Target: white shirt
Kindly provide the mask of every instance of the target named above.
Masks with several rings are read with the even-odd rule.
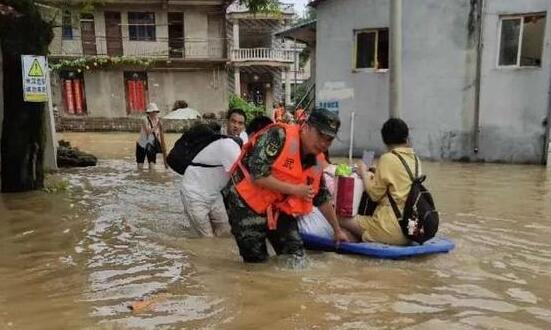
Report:
[[[245,130],[243,130],[239,135],[239,139],[240,137],[243,143],[244,144],[248,142],[248,136]],[[230,135],[227,132],[227,127],[225,126],[223,126],[221,130],[221,134],[228,135]]]
[[[189,166],[186,170],[182,180],[182,190],[188,197],[200,199],[207,201],[213,201],[220,196],[220,192],[230,179],[229,172],[240,154],[241,150],[238,144],[232,138],[224,138],[214,141],[197,154],[193,161],[195,163],[199,163],[209,165],[222,165],[219,167],[211,167],[211,168],[195,166]]]
[[[246,132],[244,131],[242,131],[239,136],[241,139],[243,143],[244,144],[248,142],[248,136]]]

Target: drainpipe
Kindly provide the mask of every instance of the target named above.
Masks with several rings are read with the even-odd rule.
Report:
[[[550,131],[551,125],[551,81],[550,83],[548,97],[548,106],[547,117],[545,118],[543,123],[545,127],[545,131],[544,148],[544,154],[542,158],[542,164],[546,164],[547,168],[551,168],[551,141],[550,143],[551,133]]]
[[[402,62],[401,64],[402,40],[402,0],[391,0],[390,5],[390,66],[389,89],[389,114],[391,118],[400,118],[402,106],[401,91],[402,84],[401,77],[401,70]]]
[[[480,104],[481,82],[481,67],[482,61],[483,39],[483,14],[484,0],[476,0],[477,10],[477,34],[478,38],[477,43],[477,57],[476,66],[475,89],[474,119],[473,136],[473,150],[476,155],[479,151],[480,120]]]

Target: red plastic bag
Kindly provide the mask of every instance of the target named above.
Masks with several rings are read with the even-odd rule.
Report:
[[[336,201],[335,206],[337,215],[345,217],[353,217],[358,214],[358,210],[361,199],[361,196],[364,190],[362,180],[355,175],[347,177],[343,176],[337,177]]]
[[[353,217],[354,186],[354,177],[348,177],[340,176],[337,180],[337,188],[336,207],[336,211],[338,215],[346,217]]]

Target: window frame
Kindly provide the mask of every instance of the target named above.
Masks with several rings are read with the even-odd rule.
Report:
[[[388,34],[389,42],[389,50],[390,48],[390,31],[388,27],[376,27],[374,28],[354,29],[354,35],[353,60],[353,72],[387,72],[390,68],[379,68],[379,35],[381,31],[386,31]],[[374,67],[369,67],[361,68],[357,67],[358,63],[358,56],[357,52],[358,50],[358,36],[362,33],[375,33],[374,48]],[[390,54],[387,54],[387,61],[390,65]]]
[[[62,34],[62,40],[73,40],[74,38],[74,34],[72,20],[72,13],[67,10],[62,13],[62,22],[61,26]],[[67,19],[69,20],[67,23]]]
[[[547,22],[547,12],[540,12],[517,14],[512,14],[500,15],[498,19],[499,19],[497,41],[497,45],[496,68],[501,69],[541,69],[543,65],[544,58],[545,44],[545,37]],[[521,61],[525,18],[531,16],[545,16],[545,26],[543,31],[542,46],[542,50],[540,55],[541,61],[540,66],[530,65],[520,65]],[[517,45],[517,56],[515,64],[507,65],[500,65],[501,47],[502,32],[503,25],[503,21],[510,20],[517,20],[520,19],[520,27],[518,40]]]
[[[155,11],[128,11],[127,15],[128,37],[129,41],[148,42],[157,42],[156,20],[157,20]],[[135,14],[141,15],[145,15],[152,14],[152,23],[131,23],[131,15]],[[141,27],[146,29],[152,27],[153,29],[152,38],[145,38],[139,34],[139,28]],[[131,28],[136,28],[136,32],[134,36],[131,32]],[[137,18],[132,18],[133,20],[136,19],[137,21]]]

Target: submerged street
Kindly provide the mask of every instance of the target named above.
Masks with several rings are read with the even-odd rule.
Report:
[[[67,181],[65,191],[2,194],[0,204],[0,329],[178,329],[185,328],[232,329],[395,329],[400,328],[431,329],[548,329],[551,323],[551,297],[549,286],[551,275],[551,172],[540,166],[445,163],[424,162],[424,170],[442,218],[440,233],[454,239],[457,248],[452,253],[397,261],[387,261],[329,253],[309,252],[310,264],[305,270],[289,269],[275,259],[264,265],[248,265],[241,262],[233,239],[196,239],[187,237],[181,218],[182,207],[177,187],[178,176],[159,165],[155,171],[137,171],[133,156],[135,133],[65,133],[59,136],[100,159],[96,168],[62,169],[47,181]],[[145,296],[154,302],[146,308],[133,311],[127,306]],[[172,144],[178,135],[168,135]]]

